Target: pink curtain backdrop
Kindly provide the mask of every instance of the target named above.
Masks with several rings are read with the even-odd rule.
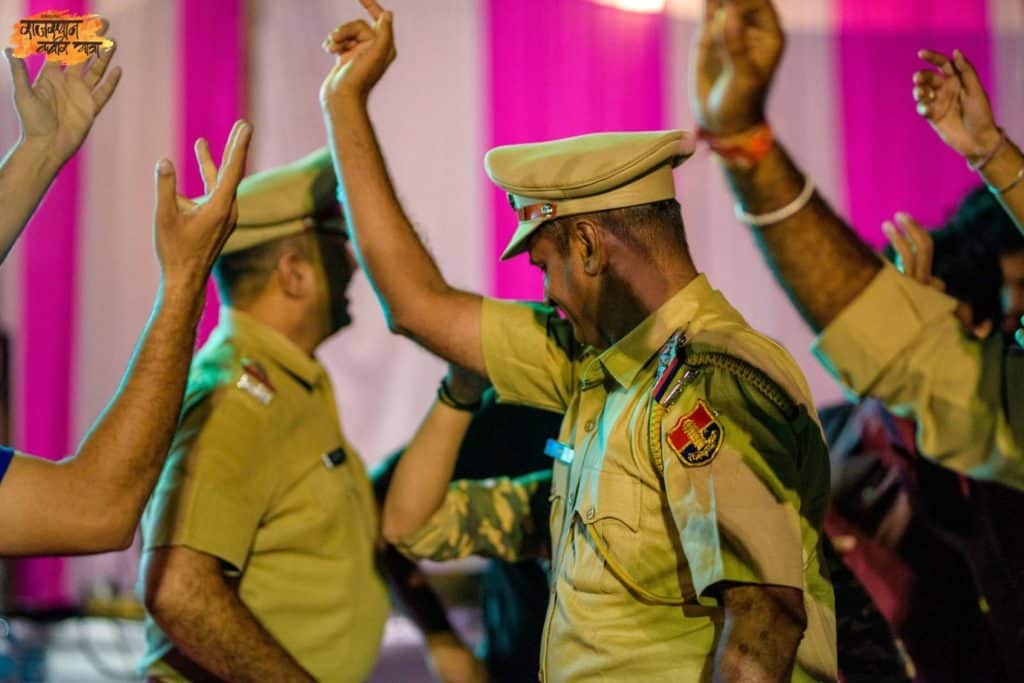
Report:
[[[249,105],[256,130],[253,171],[289,161],[324,143],[316,92],[326,63],[317,46],[326,28],[359,15],[359,7],[332,0],[303,0],[301,12],[278,0],[67,0],[60,8],[107,12],[122,49],[115,61],[125,68],[124,82],[87,142],[103,154],[70,163],[0,275],[0,315],[15,344],[14,446],[52,458],[67,454],[116,389],[131,347],[149,312],[155,268],[150,237],[153,162],[173,153],[184,192],[202,193],[191,146],[198,135],[208,136],[218,157],[233,120]],[[481,156],[492,145],[532,141],[603,130],[690,127],[686,88],[687,48],[696,18],[691,9],[671,15],[629,13],[581,0],[394,0],[401,54],[370,103],[400,195],[446,272],[461,286],[507,297],[539,298],[542,280],[523,258],[493,266],[516,223],[506,201],[482,174]],[[1024,17],[1019,0],[913,0],[889,2],[779,0],[791,40],[772,100],[772,120],[799,161],[874,244],[879,242],[879,223],[901,208],[935,224],[974,178],[913,113],[910,78],[918,47],[961,48],[972,58],[1006,115],[1001,122],[1019,138],[1024,128],[1015,125],[1024,98],[1022,32]],[[427,406],[443,366],[412,345],[388,334],[366,280],[358,277],[351,292],[357,324],[324,347],[320,355],[334,378],[347,434],[371,463],[409,437]],[[801,363],[820,401],[835,398],[835,388],[806,352],[809,334],[773,280],[745,229],[733,219],[731,197],[707,152],[701,152],[677,174],[689,236],[698,264],[757,328],[785,342]],[[14,589],[29,606],[56,606],[76,592],[60,562],[25,561]],[[81,573],[80,586],[99,579],[129,586],[122,567],[136,565],[134,557]],[[0,1],[0,17],[37,11],[47,7],[41,0]],[[16,141],[10,104],[0,106],[0,151]],[[166,26],[166,42],[140,39],[154,25]],[[10,103],[8,79],[0,77],[0,100]],[[203,335],[216,321],[215,313],[203,322]],[[78,418],[69,428],[68,405]],[[74,559],[75,568],[97,561]]]
[[[539,141],[596,132],[622,130],[656,130],[666,127],[665,68],[663,54],[667,20],[664,15],[626,12],[584,0],[553,2],[546,0],[488,0],[486,24],[489,38],[484,47],[491,74],[487,81],[490,123],[489,146]],[[493,294],[502,298],[539,299],[542,295],[542,279],[523,256],[495,266]],[[491,192],[494,239],[488,257],[496,261],[517,224],[503,192],[495,188]]]
[[[203,195],[204,190],[194,153],[194,142],[200,137],[207,137],[214,160],[219,162],[230,129],[236,119],[242,116],[245,109],[245,0],[179,0],[179,34],[181,133],[179,152],[176,164],[180,188],[190,197]],[[219,303],[212,281],[208,284],[206,307],[199,326],[197,343],[201,344],[217,324]]]
[[[921,62],[915,55],[922,47],[950,54],[957,47],[971,59],[984,83],[993,84],[993,51],[988,18],[988,3],[975,0],[943,0],[941,7],[932,0],[905,0],[901,2],[865,2],[861,0],[838,0],[838,28],[839,78],[842,85],[842,147],[844,151],[850,219],[864,238],[877,247],[885,242],[879,226],[896,211],[905,209],[927,225],[936,226],[946,218],[966,190],[979,183],[960,158],[946,147],[916,113],[912,98],[912,73]]]
[[[71,380],[75,338],[75,300],[79,219],[81,211],[80,177],[80,159],[77,155],[66,164],[37,210],[23,237],[21,297],[22,311],[26,312],[15,357],[26,379],[21,384],[19,423],[16,430],[18,449],[56,461],[70,452],[70,408],[74,387]],[[63,606],[70,601],[64,589],[64,560],[57,558],[32,558],[19,561],[15,574],[14,591],[23,607],[37,609]],[[54,8],[50,0],[28,0],[24,6],[26,16]],[[86,13],[88,6],[85,0],[67,0],[59,7],[77,14]],[[42,58],[30,59],[33,75],[42,64]]]

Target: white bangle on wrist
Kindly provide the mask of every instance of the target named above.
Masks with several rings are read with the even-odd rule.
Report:
[[[754,227],[762,227],[782,222],[794,216],[808,204],[815,191],[815,185],[809,176],[805,176],[805,184],[799,195],[790,203],[774,211],[763,214],[755,214],[747,213],[739,204],[735,204],[735,214],[738,220]]]

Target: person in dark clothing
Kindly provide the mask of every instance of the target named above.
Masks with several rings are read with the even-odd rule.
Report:
[[[510,563],[490,559],[481,578],[481,604],[483,613],[484,641],[480,655],[492,680],[514,683],[536,680],[541,638],[550,590],[546,562],[532,560]],[[478,480],[501,476],[515,477],[551,470],[551,459],[543,454],[547,439],[557,437],[562,415],[537,409],[496,403],[494,392],[487,392],[462,441],[452,480]],[[426,635],[454,633],[439,601],[419,574],[415,564],[389,547],[387,553],[387,569],[393,581],[404,584],[402,599],[410,616]],[[371,475],[378,500],[383,502],[402,449],[380,464]],[[537,492],[534,516],[539,520],[538,528],[547,531],[549,483]]]

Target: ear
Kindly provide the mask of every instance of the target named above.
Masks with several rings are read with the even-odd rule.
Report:
[[[279,258],[275,271],[275,276],[282,292],[289,298],[306,298],[314,286],[314,281],[311,263],[294,249],[286,249]]]
[[[573,222],[573,235],[576,248],[582,259],[584,271],[587,275],[596,275],[604,269],[607,263],[607,252],[604,233],[594,221],[586,218]]]

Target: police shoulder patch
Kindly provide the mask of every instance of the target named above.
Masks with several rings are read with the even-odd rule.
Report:
[[[269,405],[273,399],[276,391],[269,379],[266,371],[260,363],[243,358],[242,365],[242,372],[236,383],[236,387],[244,391],[253,397],[264,406]]]
[[[669,446],[687,467],[698,467],[710,464],[718,453],[724,439],[724,426],[716,420],[714,412],[702,399],[698,399],[696,406],[689,412],[681,416],[667,434],[666,439]]]

